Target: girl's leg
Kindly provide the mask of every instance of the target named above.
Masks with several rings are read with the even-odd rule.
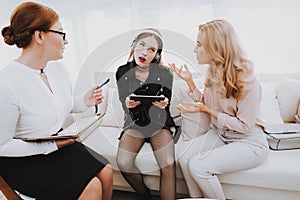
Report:
[[[122,136],[120,141],[119,144],[117,155],[117,164],[123,176],[126,180],[131,186],[140,196],[144,195],[144,199],[151,199],[150,191],[145,184],[143,180],[143,176],[139,170],[135,165],[135,159],[137,155],[143,145],[145,141],[145,140],[141,134],[141,133],[135,130],[131,129],[127,129]]]
[[[152,136],[151,135],[150,141],[154,154],[159,165],[161,170],[160,183],[160,195],[162,200],[175,200],[176,192],[176,170],[175,166],[174,145],[173,138],[169,131],[170,130],[163,129],[156,133]]]
[[[205,196],[206,197],[220,199],[220,200],[225,199],[221,184],[216,174],[220,174],[243,170],[258,166],[260,164],[261,164],[268,154],[268,149],[266,148],[256,146],[241,142],[233,142],[214,149],[209,152],[205,152],[195,156],[190,160],[189,165],[189,170],[192,176],[200,187]]]

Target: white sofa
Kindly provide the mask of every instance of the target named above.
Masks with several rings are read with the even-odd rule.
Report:
[[[263,164],[255,168],[228,174],[224,174],[219,176],[221,182],[227,199],[248,200],[260,199],[269,200],[300,200],[300,149],[298,150],[271,151],[269,156]],[[132,189],[123,178],[116,164],[116,157],[119,135],[122,130],[123,118],[123,111],[120,104],[113,72],[107,73],[90,73],[83,70],[78,78],[75,90],[75,94],[79,93],[92,85],[97,81],[102,82],[109,78],[111,79],[110,83],[102,89],[105,97],[103,102],[99,107],[99,112],[106,113],[103,118],[82,137],[83,143],[108,158],[112,165],[114,170],[114,189],[121,190],[132,191]],[[268,124],[275,124],[293,121],[295,114],[299,114],[300,84],[300,74],[260,74],[258,76],[262,83],[263,92],[262,109],[264,116]],[[144,179],[147,186],[154,192],[159,192],[160,171],[153,154],[150,145],[146,143],[141,150],[137,157],[136,164],[144,175]],[[181,142],[188,133],[201,134],[205,128],[202,123],[201,119],[206,120],[205,116],[191,117],[180,116],[176,118],[176,123],[182,126],[181,134],[175,146],[176,153],[176,157],[180,156],[178,153],[183,147]],[[182,81],[175,78],[174,82],[171,109],[172,114],[176,116],[181,113],[174,107],[179,103],[188,101],[186,94],[185,96],[186,85]],[[176,168],[176,187],[177,197],[188,197],[188,192],[185,181],[178,166]],[[91,121],[87,118],[94,118],[94,108],[90,108],[84,113],[76,114],[75,120],[79,118],[86,118],[86,121]],[[66,126],[73,122],[73,117],[66,121]],[[196,82],[201,85],[203,80],[199,77]],[[25,199],[32,199],[27,197],[20,195]],[[200,129],[194,128],[198,126],[202,127]]]
[[[244,200],[251,199],[296,199],[300,199],[300,149],[298,150],[272,151],[266,161],[258,167],[229,174],[219,175],[226,197],[226,198]],[[114,188],[121,190],[132,190],[123,178],[116,165],[116,157],[119,135],[122,130],[123,118],[123,111],[120,105],[113,71],[110,73],[97,73],[94,76],[85,74],[85,77],[78,78],[76,87],[84,88],[82,79],[88,80],[92,84],[96,80],[100,82],[104,81],[109,77],[111,81],[106,88],[103,88],[103,93],[106,98],[103,103],[98,109],[102,112],[106,112],[98,127],[82,142],[109,159],[112,164],[114,171]],[[300,74],[261,74],[258,76],[262,83],[263,91],[262,111],[267,123],[275,124],[294,121],[294,117],[297,111],[300,97]],[[146,185],[154,191],[159,191],[160,171],[149,144],[145,144],[137,157],[136,164],[143,173]],[[177,111],[174,105],[183,101],[187,101],[185,94],[186,86],[182,81],[175,78],[173,87],[174,91],[171,109],[173,115],[176,116],[181,113]],[[178,141],[175,146],[178,158],[178,152],[181,147],[181,142],[185,134],[191,130],[195,131],[195,127],[187,127],[186,124],[191,124],[190,119],[185,119],[181,117],[176,118],[177,123],[182,125],[182,133]],[[188,191],[184,179],[177,165],[177,197],[188,197]],[[91,109],[81,115],[84,117],[92,114],[93,110]],[[201,86],[201,77],[197,79]],[[78,88],[78,93],[82,90]]]

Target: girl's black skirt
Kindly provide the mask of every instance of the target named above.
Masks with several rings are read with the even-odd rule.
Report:
[[[37,199],[68,200],[78,199],[82,192],[93,177],[94,177],[109,163],[108,160],[91,149],[76,141],[74,144],[66,146],[58,150],[47,155],[38,155],[23,157],[0,157],[0,174],[12,188],[26,195]]]

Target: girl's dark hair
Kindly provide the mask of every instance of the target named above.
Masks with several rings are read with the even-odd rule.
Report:
[[[37,30],[46,30],[50,28],[54,24],[58,21],[59,17],[55,11],[50,8],[35,2],[26,2],[19,5],[13,12],[10,19],[10,25],[3,28],[1,33],[4,38],[5,44],[12,45],[16,44],[20,48],[24,48],[28,47],[31,42],[32,38],[32,34]]]

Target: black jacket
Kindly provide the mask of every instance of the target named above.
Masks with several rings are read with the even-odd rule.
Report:
[[[128,109],[125,104],[125,99],[132,93],[136,94],[151,95],[163,95],[169,99],[169,103],[171,101],[172,91],[173,75],[171,71],[167,68],[159,65],[155,63],[151,63],[148,79],[143,83],[135,78],[135,71],[136,65],[134,61],[121,66],[117,69],[116,76],[117,83],[119,95],[119,100],[121,101],[123,108],[125,112],[125,122],[124,127],[128,127],[133,122],[141,126],[145,126],[150,123],[151,120],[161,124],[166,128],[174,127],[175,125],[173,119],[170,115],[169,104],[165,109],[161,109],[151,104],[142,104],[132,109]],[[152,111],[149,113],[150,109]]]

